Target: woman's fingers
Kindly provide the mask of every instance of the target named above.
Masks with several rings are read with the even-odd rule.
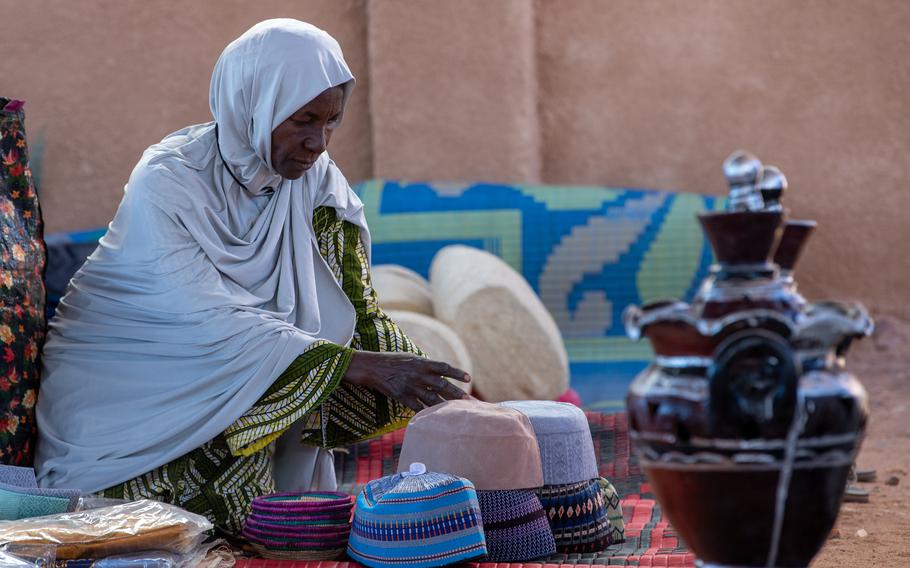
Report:
[[[441,375],[437,373],[440,367],[431,364],[431,372],[421,369],[413,375],[413,385],[417,388],[429,390],[435,392],[444,399],[460,399],[464,397],[464,391],[454,385]],[[443,363],[442,365],[448,366]]]
[[[426,360],[425,362],[427,370],[431,373],[437,375],[451,378],[463,382],[470,382],[471,378],[469,374],[446,363],[438,361]]]
[[[407,395],[406,396],[398,397],[397,400],[406,406],[413,411],[418,412],[424,408],[425,406],[417,396]]]
[[[423,405],[428,406],[432,406],[443,402],[443,400],[436,391],[424,388],[425,389],[418,389],[417,396]]]
[[[441,397],[448,400],[459,399],[465,398],[466,393],[462,390],[444,379],[442,379],[441,381],[442,385],[433,388],[439,395]]]
[[[354,384],[374,389],[416,411],[445,401],[465,398],[465,392],[449,382],[446,378],[469,383],[471,379],[467,373],[444,362],[424,359],[411,354],[397,353],[374,353],[357,351],[344,378]]]

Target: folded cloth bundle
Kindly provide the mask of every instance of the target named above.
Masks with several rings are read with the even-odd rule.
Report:
[[[338,558],[344,553],[351,527],[350,519],[353,503],[350,495],[334,492],[313,493],[278,493],[256,498],[252,504],[252,511],[244,526],[243,535],[263,557],[276,559],[327,560]]]
[[[33,469],[23,467],[0,465],[0,520],[15,520],[39,516],[51,515],[76,510],[81,494],[80,490],[56,489],[47,489],[38,487]]]
[[[442,472],[469,479],[478,490],[506,490],[539,488],[544,484],[540,453],[533,429],[527,417],[512,409],[471,399],[448,401],[426,408],[415,415],[407,426],[399,458],[398,471],[406,471],[409,463],[422,462],[431,471]]]
[[[554,537],[540,501],[532,490],[515,490],[477,491],[488,550],[487,560],[494,562],[523,562],[548,556],[556,552]]]
[[[413,464],[409,471],[381,478],[368,483],[357,498],[351,535],[348,545],[348,555],[358,562],[371,568],[383,568],[403,566],[418,568],[429,568],[458,563],[484,556],[487,552],[477,494],[472,483],[466,479],[451,475],[430,472],[421,464]]]

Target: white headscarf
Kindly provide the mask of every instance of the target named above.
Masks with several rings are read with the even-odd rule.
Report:
[[[262,21],[229,45],[218,60],[211,81],[210,104],[215,121],[177,131],[146,151],[130,177],[120,206],[101,244],[75,276],[52,321],[43,356],[43,374],[37,409],[39,436],[35,466],[41,486],[98,491],[150,471],[207,443],[248,410],[294,359],[320,338],[343,346],[351,340],[356,312],[318,252],[312,225],[313,210],[320,206],[332,206],[340,217],[359,225],[369,248],[369,239],[361,203],[325,152],[300,180],[284,180],[271,166],[271,130],[326,89],[342,84],[346,103],[354,82],[337,42],[321,29],[292,19]]]

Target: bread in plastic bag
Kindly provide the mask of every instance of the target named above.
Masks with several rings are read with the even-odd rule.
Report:
[[[63,560],[86,558],[101,558],[140,551],[156,550],[184,555],[194,551],[206,537],[205,532],[212,529],[212,525],[205,517],[191,513],[175,506],[149,500],[141,500],[103,508],[12,521],[0,522],[0,543],[33,544],[56,544],[56,559]]]

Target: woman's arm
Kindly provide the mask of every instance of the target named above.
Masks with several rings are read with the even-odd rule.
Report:
[[[342,381],[318,411],[310,415],[304,434],[304,441],[328,447],[338,447],[403,427],[416,410],[445,400],[465,397],[464,392],[448,382],[443,376],[467,382],[471,379],[465,372],[441,362],[425,359],[423,353],[379,307],[378,299],[371,283],[367,255],[357,226],[338,219],[333,208],[321,207],[314,213],[314,228],[318,239],[320,250],[355,309],[357,316],[355,331],[351,346],[355,350]]]

